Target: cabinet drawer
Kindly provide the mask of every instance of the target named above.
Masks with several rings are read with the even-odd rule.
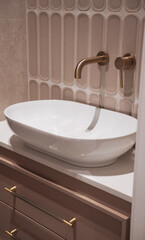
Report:
[[[97,240],[95,239],[104,240],[129,240],[129,217],[114,210],[102,204],[83,195],[41,178],[24,170],[22,171],[20,168],[16,169],[10,166],[8,167],[3,164],[0,164],[0,200],[4,202],[13,208],[13,211],[18,211],[42,225],[46,228],[50,229],[58,235],[65,239],[74,240]],[[76,222],[72,227],[56,218],[56,216],[60,218],[68,221],[71,219],[76,218]],[[17,196],[10,193],[4,190],[5,187],[10,188],[16,185],[16,192]],[[25,200],[18,197],[22,196]],[[53,214],[47,214],[47,211]]]
[[[50,195],[51,196],[47,197],[46,196],[39,193],[39,185],[38,188],[38,192],[34,191],[30,184],[30,188],[24,186],[24,183],[19,183],[6,177],[1,175],[0,178],[0,201],[1,201],[7,204],[15,210],[16,210],[37,222],[45,227],[50,229],[66,239],[73,239],[73,228],[66,223],[65,222],[69,222],[69,220],[73,219],[74,213],[60,203],[65,198],[64,194],[63,197],[58,191],[56,192],[52,189],[48,186],[47,190]],[[7,188],[11,188],[11,185],[16,186],[16,190],[12,192],[18,196],[16,196],[5,190],[5,187],[8,186]],[[53,195],[54,192],[54,197]]]
[[[64,240],[64,238],[63,238],[44,227],[31,219],[20,213],[17,210],[13,211],[13,209],[7,205],[1,202],[0,203],[0,211],[3,216],[4,217],[0,219],[0,239],[10,239],[11,236],[8,234],[14,229],[16,229],[17,230],[12,233],[12,239],[25,240],[25,239],[30,240],[49,240],[47,239],[56,240]],[[7,230],[7,234],[6,232]]]

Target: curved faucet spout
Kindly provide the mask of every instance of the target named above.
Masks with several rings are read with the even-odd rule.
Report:
[[[77,79],[80,79],[81,77],[82,70],[84,66],[90,64],[97,63],[101,66],[107,65],[109,61],[109,56],[108,54],[101,51],[101,52],[98,53],[97,56],[93,57],[85,58],[80,61],[77,65],[75,69],[75,73],[74,77]]]

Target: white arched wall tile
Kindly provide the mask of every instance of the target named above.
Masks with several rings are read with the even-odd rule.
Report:
[[[136,12],[140,9],[142,1],[140,0],[130,0],[132,1],[128,0],[125,0],[125,8],[126,8],[128,12]]]
[[[76,2],[75,0],[66,0],[62,1],[64,2],[64,8],[69,11],[73,10],[75,6]]]
[[[90,96],[89,103],[91,105],[95,105],[93,106],[99,107],[100,103],[100,98],[99,94],[91,94]]]
[[[82,103],[86,103],[87,101],[87,96],[85,92],[80,90],[79,89],[76,93],[76,101]]]
[[[42,9],[46,10],[49,6],[49,0],[39,0],[39,7]]]
[[[138,34],[138,26],[139,24],[138,17],[132,14],[131,15],[127,15],[124,20],[123,28],[123,32],[122,47],[122,53],[124,54],[128,52],[135,53],[136,51],[137,42]]]
[[[135,0],[130,1],[128,0],[71,0],[26,0],[27,20],[28,59],[29,98],[34,99],[53,98],[79,101],[94,105],[108,108],[134,115],[137,115],[135,107],[138,103],[140,80],[140,68],[142,48],[142,30],[144,23],[144,17],[145,1]],[[109,53],[109,66],[101,67],[96,64],[84,67],[82,73],[82,79],[74,81],[74,70],[77,63],[83,58],[94,56],[101,50]],[[120,89],[119,82],[119,71],[115,69],[114,62],[116,58],[129,52],[136,54],[136,68],[130,72],[124,73],[124,89]],[[124,106],[121,100],[127,101],[128,111]]]
[[[29,85],[29,100],[37,100],[39,97],[39,90],[37,82],[34,80],[30,80]]]
[[[51,57],[52,75],[52,81],[56,83],[62,82],[61,81],[61,15],[57,13],[53,13],[51,17]]]
[[[49,87],[47,83],[43,83],[43,81],[40,85],[40,99],[42,100],[46,99],[50,99],[50,96]]]
[[[89,9],[90,5],[90,0],[78,0],[78,9],[82,11],[85,11]]]
[[[103,15],[99,14],[94,14],[91,19],[91,41],[90,43],[91,53],[90,55],[92,56],[96,56],[102,49],[102,43],[104,28],[104,19]],[[95,91],[100,89],[101,84],[100,81],[101,68],[96,64],[92,64],[90,67],[90,73],[89,84],[91,89]]]
[[[123,96],[127,97],[131,97],[130,98],[134,96],[131,96],[135,93],[133,93],[134,85],[134,69],[130,69],[132,70],[124,70],[124,83]]]
[[[52,9],[57,10],[61,9],[62,5],[62,0],[51,0],[51,5]]]
[[[127,113],[125,114],[131,115],[133,106],[131,101],[130,101],[126,99],[121,99],[123,100],[120,100],[119,106],[120,112]]]
[[[73,85],[74,81],[74,63],[73,63],[75,48],[74,44],[75,34],[75,19],[73,14],[69,13],[67,13],[64,17],[64,54],[63,52],[64,56],[63,73],[63,78],[64,84],[69,85]]]
[[[109,0],[108,3],[108,8],[112,11],[120,11],[122,8],[123,4],[122,0]]]
[[[105,96],[103,100],[104,102],[104,107],[107,109],[115,110],[117,105],[116,100],[114,97],[106,96]]]
[[[28,15],[28,46],[29,62],[29,74],[34,77],[36,77],[38,74],[38,63],[37,65],[38,54],[37,49],[38,51],[38,46],[37,29],[37,17],[35,12],[29,12]]]
[[[40,71],[40,75],[41,79],[46,80],[50,79],[49,78],[49,31],[49,23],[48,14],[44,12],[41,12],[39,16],[39,61],[40,67],[39,65]]]
[[[92,0],[92,8],[97,12],[103,11],[105,9],[106,5],[106,0]]]
[[[61,88],[59,86],[55,85],[54,84],[51,88],[51,99],[59,99],[57,100],[61,99]]]
[[[77,62],[78,62],[84,58],[88,57],[89,53],[89,35],[90,23],[89,16],[87,14],[81,13],[83,14],[78,15],[77,22]],[[77,82],[76,83],[78,87],[83,88],[87,87],[88,83],[87,82],[88,71],[88,66],[85,66],[82,71],[82,74],[81,79],[77,80]]]
[[[36,8],[37,4],[37,0],[26,0],[27,2],[28,9],[29,7],[30,9],[33,8],[31,9]]]
[[[132,15],[128,15],[124,20],[123,26],[123,30],[122,49],[122,55],[123,55],[127,53],[135,54],[136,55],[138,41],[139,25],[139,20],[137,16],[130,14]],[[133,93],[134,95],[134,85],[135,69],[131,70],[128,70],[124,71],[124,88],[119,90],[122,96],[130,97],[130,99],[132,99],[134,98]]]
[[[116,15],[112,15],[108,18],[107,23],[107,44],[106,48],[108,53],[109,53],[109,62],[107,70],[106,68],[105,79],[105,91],[109,94],[116,94],[117,90],[117,86],[118,70],[115,68],[114,63],[116,58],[119,54],[120,50],[120,45],[121,27],[121,18]]]
[[[74,101],[74,94],[72,89],[68,88],[64,88],[63,91],[63,99],[65,100]]]

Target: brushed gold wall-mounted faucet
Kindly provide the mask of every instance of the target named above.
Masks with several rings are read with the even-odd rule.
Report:
[[[120,69],[120,87],[123,88],[123,70],[127,70],[135,68],[136,64],[136,59],[134,54],[127,53],[127,54],[124,55],[124,56],[116,58],[115,62],[115,66],[119,71]]]
[[[96,55],[98,56],[93,57],[85,58],[80,61],[77,65],[75,69],[75,73],[74,77],[77,79],[80,79],[81,77],[82,70],[84,66],[90,64],[97,63],[101,66],[107,65],[109,61],[109,55],[106,53],[102,51],[101,51]]]

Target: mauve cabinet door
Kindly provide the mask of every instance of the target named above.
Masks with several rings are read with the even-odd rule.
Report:
[[[9,233],[10,232],[14,229],[18,229],[17,230],[14,234],[13,232],[14,239],[23,240],[63,240],[65,239],[61,237],[50,230],[42,226],[31,219],[22,214],[15,210],[15,211],[9,206],[1,202],[0,203],[0,215],[1,213],[0,222],[0,240],[6,240],[11,238],[12,239],[6,232],[6,229]]]

